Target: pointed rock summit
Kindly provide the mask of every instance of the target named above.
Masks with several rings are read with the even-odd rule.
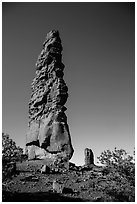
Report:
[[[62,46],[58,31],[53,30],[47,34],[45,42],[43,44],[43,48],[38,58],[36,65],[36,75],[32,82],[31,87],[32,91],[31,96],[29,103],[29,129],[27,133],[26,142],[26,147],[29,160],[34,159],[43,159],[52,163],[54,163],[59,160],[64,161],[70,160],[72,156],[74,151],[71,143],[71,139],[69,129],[67,122],[67,118],[65,112],[67,108],[63,105],[66,103],[68,96],[68,89],[64,80],[63,77],[64,64],[62,62]]]

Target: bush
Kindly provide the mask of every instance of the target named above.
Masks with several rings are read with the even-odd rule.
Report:
[[[100,156],[98,158],[101,163],[105,165],[102,171],[103,175],[106,176],[107,186],[102,187],[102,191],[103,191],[107,194],[109,194],[112,198],[113,196],[113,201],[117,201],[122,202],[120,201],[130,202],[135,200],[135,162],[134,157],[128,154],[127,153],[126,151],[122,149],[118,150],[119,149],[115,148],[114,151],[107,150],[107,151],[102,152]]]
[[[22,160],[23,153],[23,149],[18,146],[16,146],[16,144],[13,140],[9,138],[9,135],[2,133],[2,171],[3,181],[8,178],[12,176],[15,172],[16,168],[16,164],[15,162]]]
[[[16,146],[16,144],[13,140],[9,138],[9,135],[2,133],[2,161],[5,163],[13,161],[15,161],[13,162],[21,160],[21,158],[23,154],[23,149],[18,146]]]

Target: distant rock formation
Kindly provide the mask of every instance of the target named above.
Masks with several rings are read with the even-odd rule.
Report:
[[[94,156],[92,150],[88,148],[86,148],[84,154],[85,152],[85,165],[88,166],[92,164],[94,164]]]
[[[62,48],[61,41],[58,31],[53,30],[47,34],[46,40],[43,44],[43,48],[39,57],[36,64],[36,76],[33,80],[31,87],[32,90],[31,97],[29,104],[29,129],[27,133],[26,142],[26,146],[28,155],[28,159],[44,159],[48,162],[53,163],[59,162],[66,161],[70,160],[72,156],[74,151],[71,143],[71,139],[69,129],[67,122],[67,118],[65,112],[67,108],[63,105],[66,103],[68,96],[68,89],[64,80],[63,79],[63,75],[64,65],[62,62]]]

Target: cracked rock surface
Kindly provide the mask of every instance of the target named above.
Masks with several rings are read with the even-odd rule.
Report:
[[[66,109],[65,104],[67,100],[68,96],[68,89],[63,77],[64,64],[62,62],[62,46],[58,31],[53,30],[47,34],[45,42],[43,44],[43,48],[38,58],[36,65],[36,75],[32,82],[31,87],[32,91],[31,96],[29,103],[29,127],[27,132],[26,141],[26,149],[28,156],[28,160],[39,159],[43,159],[50,163],[55,163],[56,161],[63,162],[68,162],[71,158],[74,151],[72,146],[70,134],[69,129],[67,122],[67,118],[65,113]]]

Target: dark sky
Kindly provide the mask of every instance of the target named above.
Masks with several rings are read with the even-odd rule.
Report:
[[[96,157],[104,150],[116,147],[125,149],[131,153],[134,147],[134,80],[135,46],[134,3],[95,3],[91,2],[87,3],[73,3],[46,3],[8,3],[4,2],[2,16],[3,60],[3,69],[2,73],[3,81],[3,90],[2,95],[3,109],[3,131],[9,134],[11,138],[15,140],[18,145],[25,147],[25,139],[28,126],[28,103],[30,98],[31,90],[30,84],[35,76],[35,64],[42,49],[42,45],[48,32],[53,29],[59,30],[62,41],[63,49],[63,63],[65,64],[64,77],[69,89],[69,97],[66,106],[68,109],[66,112],[73,145],[75,152],[72,161],[78,164],[84,164],[84,148],[88,147],[92,149]]]

